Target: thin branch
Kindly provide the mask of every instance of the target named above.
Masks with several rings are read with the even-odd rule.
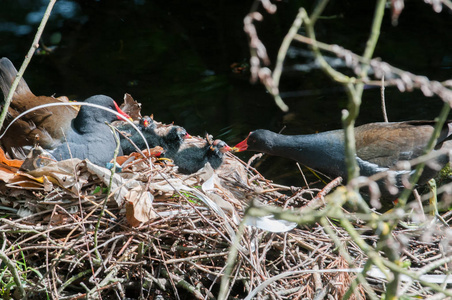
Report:
[[[275,68],[273,72],[273,85],[272,94],[275,98],[275,101],[282,111],[288,111],[288,107],[283,101],[279,93],[279,83],[282,71],[285,58],[290,45],[302,24],[304,13],[305,15],[304,9],[300,9],[296,17],[294,22],[289,31],[285,37],[278,52],[278,54]]]
[[[436,118],[436,122],[434,130],[430,139],[424,151],[424,155],[430,153],[433,149],[439,136],[445,122],[448,116],[451,107],[449,103],[445,102],[438,118]],[[398,199],[397,207],[404,207],[415,185],[418,181],[423,171],[425,166],[425,162],[420,162],[417,166],[414,174],[410,178],[410,186],[404,189],[402,193]]]
[[[381,86],[380,90],[381,102],[382,111],[384,122],[389,122],[387,115],[385,99],[385,95],[384,74],[381,79]]]
[[[18,272],[16,266],[14,262],[8,258],[8,257],[4,252],[0,250],[0,259],[8,268],[19,291],[22,300],[23,299],[27,299],[27,296],[24,287],[22,283]]]
[[[39,41],[43,32],[56,0],[50,0],[50,1],[46,10],[39,26],[31,47],[30,48],[21,67],[16,76],[16,78],[12,84],[8,95],[3,107],[3,109],[0,115],[0,128],[2,128],[5,119],[11,102],[16,89],[32,57],[35,52],[39,47]]]
[[[232,243],[230,247],[229,254],[226,263],[226,268],[224,273],[221,279],[221,284],[219,293],[218,300],[226,300],[230,291],[229,286],[230,277],[234,268],[235,264],[237,260],[238,252],[239,245],[245,230],[245,221],[246,215],[239,226],[238,230]]]
[[[379,78],[385,75],[385,86],[396,86],[402,92],[411,91],[415,88],[420,89],[427,98],[437,94],[443,101],[452,102],[452,91],[447,87],[451,86],[450,80],[441,82],[430,80],[426,77],[421,75],[416,75],[404,70],[395,67],[378,59],[371,59],[370,64],[374,72],[374,77]],[[315,41],[308,37],[298,34],[293,38],[300,42],[310,45],[316,44],[320,49],[334,53],[338,57],[344,59],[348,67],[353,68],[358,74],[360,69],[359,64],[367,61],[364,58],[338,45],[331,45],[317,41]],[[360,82],[371,85],[377,86],[381,86],[381,81],[370,80],[369,78],[356,78],[343,76],[340,72],[338,76],[332,77],[336,82],[343,83],[356,83]]]

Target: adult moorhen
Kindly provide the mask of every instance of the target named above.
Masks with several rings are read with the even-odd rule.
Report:
[[[178,167],[178,172],[185,174],[191,174],[196,172],[206,165],[206,163],[209,162],[213,169],[219,168],[223,162],[223,157],[225,153],[232,149],[224,142],[220,140],[216,140],[211,143],[208,142],[205,146],[200,148],[194,147],[187,148],[178,152],[174,157],[174,162]]]
[[[431,121],[407,121],[405,122],[377,123],[366,124],[355,128],[356,150],[356,159],[362,176],[370,176],[376,173],[388,170],[393,167],[398,161],[414,159],[422,154],[433,132],[435,123]],[[316,134],[291,136],[279,134],[267,130],[259,129],[250,133],[245,140],[236,145],[233,149],[238,152],[246,150],[256,151],[289,158],[329,176],[334,177],[340,176],[347,179],[344,151],[344,130],[334,130]],[[438,139],[434,151],[443,151],[452,150],[452,121],[447,121],[444,126]],[[440,168],[432,168],[427,165],[418,183],[424,184],[438,173]],[[444,167],[448,161],[448,154],[444,153],[435,159],[438,167]],[[395,174],[398,179],[398,186],[401,186],[400,175],[408,173],[404,171],[399,171]],[[383,194],[388,192],[383,189]]]
[[[44,148],[49,148],[53,147],[55,139],[59,140],[63,137],[63,133],[70,128],[72,119],[77,115],[78,109],[71,106],[55,106],[53,107],[43,108],[30,113],[18,120],[10,127],[1,141],[2,144],[11,157],[23,159],[27,156],[23,151],[22,146],[32,146],[38,143]],[[42,104],[61,102],[68,102],[67,97],[62,97],[56,98],[44,96],[35,96],[31,91],[24,79],[22,77],[13,96],[3,128],[6,128],[10,121],[23,112],[29,109]],[[12,83],[17,75],[17,71],[9,59],[3,57],[0,61],[0,84],[5,100],[10,90]]]
[[[58,160],[68,159],[73,157],[83,159],[87,158],[93,163],[104,167],[113,157],[114,151],[116,147],[116,142],[114,134],[106,122],[111,122],[120,118],[116,115],[108,111],[96,107],[86,106],[81,106],[80,110],[76,118],[72,120],[70,128],[64,132],[65,136],[56,147],[49,152]],[[96,104],[116,111],[126,118],[130,117],[123,112],[112,98],[102,95],[97,95],[89,98],[83,102]],[[119,155],[123,154],[120,146]]]

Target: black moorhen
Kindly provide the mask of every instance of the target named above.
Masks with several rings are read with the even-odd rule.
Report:
[[[5,150],[14,158],[25,159],[26,155],[23,151],[22,146],[32,146],[38,143],[44,148],[50,148],[54,143],[54,139],[59,140],[64,137],[62,133],[69,129],[71,125],[71,120],[76,117],[78,110],[71,106],[55,106],[37,110],[24,116],[13,124],[2,138],[1,142]],[[35,96],[31,91],[24,79],[22,77],[14,94],[5,122],[3,129],[16,117],[21,113],[29,109],[42,104],[53,103],[68,102],[67,97],[62,97],[56,98],[44,96]],[[17,71],[11,61],[5,57],[0,60],[0,84],[5,100],[9,92],[12,84],[17,74]]]
[[[216,140],[212,143],[207,143],[203,148],[193,147],[187,148],[178,152],[174,157],[174,162],[178,167],[178,172],[185,174],[191,174],[196,172],[206,165],[206,163],[209,162],[213,169],[219,168],[223,162],[223,154],[231,150],[231,149],[226,143],[220,140]]]
[[[172,126],[168,133],[162,136],[161,137],[160,141],[161,141],[160,147],[161,145],[165,151],[164,156],[165,157],[170,158],[174,158],[174,157],[179,150],[184,140],[191,137],[183,127],[177,126]]]
[[[408,121],[404,122],[378,123],[366,124],[355,128],[356,149],[357,155],[356,159],[360,169],[360,175],[369,176],[387,170],[395,165],[398,161],[414,159],[422,154],[433,132],[435,123],[431,121]],[[256,151],[289,158],[329,176],[334,177],[340,176],[347,179],[344,151],[344,130],[337,130],[308,135],[295,135],[291,136],[279,134],[267,130],[259,129],[250,133],[246,139],[235,146],[233,150],[240,152],[246,150]],[[444,126],[438,139],[434,151],[445,150],[452,150],[452,121],[447,121]],[[439,169],[426,166],[418,184],[424,184],[438,173]],[[439,167],[444,167],[448,161],[448,154],[439,156],[435,161]],[[400,171],[395,174],[399,177],[398,187],[400,185],[400,175],[406,171]],[[382,193],[388,192],[383,189]]]
[[[145,126],[140,124],[139,128],[140,128],[150,148],[161,146],[165,151],[164,156],[168,158],[173,158],[186,138],[190,138],[190,136],[183,127],[177,126],[170,126],[168,131],[163,132],[159,129],[157,133],[155,122],[149,117],[145,117],[141,119],[150,125]],[[129,137],[136,145],[140,150],[146,149],[146,145],[141,136],[135,131],[132,131]],[[121,144],[124,154],[128,155],[129,154],[136,151],[135,147],[126,139],[122,137]]]
[[[134,121],[135,126],[142,131],[149,127],[155,129],[155,124],[152,118],[148,116],[144,116],[137,121]],[[135,134],[136,134],[136,129],[129,123],[124,121],[119,124],[119,125],[115,126],[119,131],[123,132],[127,136],[131,136]]]
[[[111,122],[120,118],[116,115],[108,111],[94,107],[88,106],[81,106],[80,110],[76,118],[72,120],[70,128],[65,132],[65,136],[58,146],[49,152],[58,160],[65,160],[73,157],[83,159],[88,159],[93,163],[104,167],[113,157],[114,151],[116,147],[116,141],[111,129],[105,122]],[[112,98],[102,95],[98,95],[88,98],[83,102],[96,104],[116,111],[128,119],[130,117],[123,112]],[[120,147],[119,155],[123,155]]]
[[[139,121],[137,127],[141,132],[148,142],[149,146],[152,148],[151,144],[154,145],[159,145],[159,139],[155,131],[156,126],[152,118],[148,116],[143,116]],[[140,150],[147,148],[142,138],[138,132],[128,123],[124,123],[115,127],[124,134],[131,140],[135,143]],[[127,155],[137,151],[135,147],[122,135],[120,135],[121,148],[124,154]]]

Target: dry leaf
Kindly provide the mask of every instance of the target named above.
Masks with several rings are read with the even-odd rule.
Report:
[[[75,167],[80,164],[81,160],[76,158],[72,158],[74,159],[64,160],[65,161],[52,162],[46,166],[36,169],[25,174],[27,174],[36,178],[40,177],[45,176],[54,184],[58,185],[65,188],[70,188],[76,183],[76,179],[80,179],[74,176]]]
[[[132,157],[134,157],[135,158],[129,161],[134,161],[140,159],[144,158],[143,157],[140,153],[136,152],[134,152],[127,156],[118,156],[116,160],[116,162],[120,165],[122,165]],[[158,146],[155,147],[150,149],[150,152],[146,149],[141,152],[145,155],[145,156],[149,158],[152,157],[159,157],[164,151],[162,147]]]
[[[122,110],[126,113],[134,120],[138,120],[142,117],[140,112],[141,110],[141,103],[137,102],[133,98],[130,94],[126,93],[124,96],[124,103],[120,106],[121,110]]]
[[[0,148],[0,164],[16,168],[20,168],[23,162],[22,160],[14,159],[8,159],[5,154],[5,153],[1,147]]]
[[[131,179],[126,179],[122,177],[117,173],[115,173],[112,181],[111,190],[114,194],[114,199],[119,207],[123,206],[125,195],[128,195],[129,190],[141,185],[139,181]],[[86,165],[87,169],[90,173],[98,176],[104,183],[107,187],[110,183],[111,171],[105,168],[99,166],[92,163],[88,160],[85,160]]]
[[[16,173],[17,169],[6,166],[4,166],[0,165],[0,180],[1,180],[7,183],[13,178],[14,178]]]
[[[7,184],[6,187],[11,188],[25,189],[36,190],[44,190],[44,185],[41,183],[29,179],[25,179],[19,176],[14,178],[14,182],[13,180],[12,183]]]
[[[49,225],[56,226],[64,224],[67,224],[69,217],[66,215],[61,214],[57,212],[55,213],[45,217],[43,221],[48,223]]]
[[[131,226],[136,227],[143,223],[145,223],[152,219],[156,216],[152,205],[154,198],[152,194],[149,191],[145,190],[145,186],[137,186],[128,192],[125,197],[126,203],[126,216],[127,220]]]

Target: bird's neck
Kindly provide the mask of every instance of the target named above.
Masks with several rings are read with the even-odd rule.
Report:
[[[81,109],[77,115],[77,116],[73,121],[73,128],[77,131],[81,133],[88,133],[95,132],[98,128],[96,123],[100,123],[96,120],[94,116],[90,116],[84,109]]]
[[[343,132],[339,130],[315,134],[290,136],[277,134],[270,142],[268,153],[274,155],[284,156],[299,162],[323,173],[335,176],[345,176],[344,151]]]

